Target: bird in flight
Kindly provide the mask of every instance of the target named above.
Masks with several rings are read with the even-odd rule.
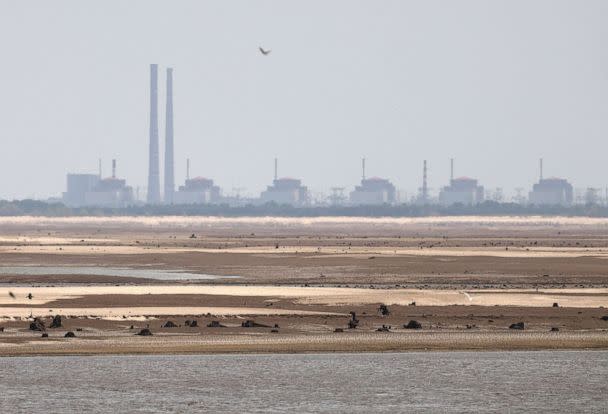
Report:
[[[270,49],[266,50],[264,48],[260,47],[259,48],[260,52],[264,55],[267,55],[271,53],[271,50]]]

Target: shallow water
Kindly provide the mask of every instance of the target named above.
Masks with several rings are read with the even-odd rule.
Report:
[[[172,412],[341,412],[345,413],[394,412],[500,412],[595,413],[608,411],[608,351],[538,351],[534,352],[421,352],[385,354],[226,355],[26,357],[0,359],[0,401],[3,412],[16,413],[79,412],[97,413],[116,412],[159,413]]]
[[[0,266],[0,275],[26,275],[30,276],[57,275],[86,275],[109,276],[124,277],[143,278],[161,280],[207,280],[231,278],[238,278],[238,276],[218,276],[214,275],[190,273],[173,270],[149,269],[139,269],[108,267],[104,267],[60,266]]]

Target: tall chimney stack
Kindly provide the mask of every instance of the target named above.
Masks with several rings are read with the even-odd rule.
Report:
[[[274,181],[278,180],[278,158],[275,157],[274,160]]]
[[[190,160],[191,159],[187,158],[186,163],[186,180],[189,180],[190,178]]]
[[[365,165],[366,159],[364,158],[362,158],[362,180],[365,180],[366,178],[365,169]]]
[[[166,119],[165,142],[164,176],[164,202],[172,205],[175,188],[174,173],[174,159],[173,114],[173,68],[167,68],[166,93]]]
[[[427,175],[427,162],[428,161],[424,160],[423,165],[423,176],[422,195],[422,199],[424,203],[427,203],[428,199]]]
[[[540,180],[543,180],[543,159],[541,158],[539,159],[540,175]]]
[[[115,179],[116,177],[116,159],[112,159],[112,178]]]
[[[98,161],[98,170],[99,178],[101,181],[102,177],[102,162],[101,157]]]
[[[454,159],[452,158],[450,158],[450,185],[454,178]]]
[[[147,204],[156,204],[160,203],[160,194],[159,149],[158,124],[158,109],[157,88],[158,68],[158,64],[150,64],[150,119],[149,142],[149,172],[148,177]]]

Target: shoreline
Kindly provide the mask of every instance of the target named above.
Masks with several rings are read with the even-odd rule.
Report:
[[[85,339],[87,338],[33,340],[26,343],[3,343],[0,347],[0,357],[68,355],[143,355],[212,354],[295,354],[318,353],[352,353],[438,351],[529,351],[552,350],[608,350],[608,332],[562,332],[556,333],[524,332],[513,333],[423,332],[403,333],[399,332],[379,333],[363,332],[349,332],[319,335],[303,335],[277,334],[272,336],[234,335],[197,335],[141,337],[129,337],[106,339]]]

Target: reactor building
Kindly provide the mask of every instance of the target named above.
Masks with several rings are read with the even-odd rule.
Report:
[[[126,207],[133,204],[134,200],[132,187],[126,185],[126,181],[116,177],[116,160],[112,160],[112,176],[104,179],[99,178],[102,175],[86,174],[67,174],[67,190],[63,195],[63,201],[67,206],[74,207],[96,207],[119,208]]]
[[[362,161],[362,177],[360,185],[355,187],[355,190],[350,193],[350,203],[353,205],[372,205],[393,204],[396,200],[396,190],[394,185],[387,179],[376,177],[366,178],[365,171],[365,157]]]
[[[483,186],[478,185],[478,180],[467,177],[454,178],[454,163],[452,158],[450,161],[450,185],[442,188],[439,194],[439,203],[447,206],[455,204],[472,205],[478,204],[484,202],[484,190]]]
[[[279,204],[286,204],[294,206],[303,206],[309,204],[309,197],[308,188],[302,185],[301,180],[293,178],[278,178],[278,161],[275,157],[274,172],[274,177],[273,184],[260,194],[260,201],[263,203],[269,203],[273,202]]]
[[[529,194],[529,203],[535,205],[553,205],[568,206],[572,204],[573,200],[573,187],[566,179],[558,178],[543,178],[543,160],[540,158],[540,174],[538,183],[534,184],[532,190]]]
[[[190,178],[190,160],[187,158],[187,168],[185,184],[179,187],[178,191],[174,192],[172,202],[175,204],[213,204],[221,201],[221,191],[219,186],[214,185],[214,180],[202,177],[198,177]]]

